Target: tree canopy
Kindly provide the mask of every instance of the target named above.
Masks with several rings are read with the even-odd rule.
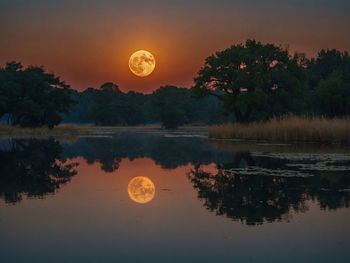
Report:
[[[41,67],[30,66],[25,69],[20,63],[14,62],[10,62],[0,69],[0,118],[7,113],[9,123],[13,125],[18,125],[22,127],[37,127],[46,125],[51,128],[58,124],[62,121],[62,114],[68,114],[73,102],[71,98],[71,91],[70,87],[53,74],[47,72]]]
[[[234,114],[237,122],[245,122],[250,120],[255,112],[260,111],[260,118],[295,111],[299,108],[297,98],[301,95],[303,86],[303,73],[296,60],[289,55],[288,51],[278,46],[271,44],[263,44],[254,40],[247,40],[245,44],[234,45],[207,58],[204,65],[200,70],[195,80],[195,88],[197,93],[201,96],[209,94],[217,97],[223,101],[226,112]]]
[[[178,88],[174,86],[166,86],[156,90],[153,94],[153,102],[156,109],[161,122],[163,126],[167,129],[175,129],[179,126],[189,122],[188,115],[190,102],[191,98],[189,93],[187,92],[185,88]]]
[[[329,117],[342,117],[350,114],[350,55],[346,52],[341,52],[333,49],[331,50],[321,50],[316,58],[310,60],[308,67],[309,84],[311,91],[310,105],[315,113],[325,115]]]

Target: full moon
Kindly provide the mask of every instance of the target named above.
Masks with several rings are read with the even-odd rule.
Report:
[[[155,194],[155,186],[153,182],[147,177],[142,176],[138,176],[131,179],[131,180],[128,185],[128,194],[131,200],[137,203],[141,204],[145,204],[149,202],[154,198]]]
[[[129,67],[132,73],[133,73],[137,76],[141,77],[145,77],[151,74],[153,71],[155,67],[156,62],[154,57],[150,52],[143,50],[139,50],[134,53],[130,56],[129,63]]]

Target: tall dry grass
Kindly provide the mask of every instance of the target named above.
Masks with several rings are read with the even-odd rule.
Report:
[[[332,143],[350,143],[350,119],[333,119],[310,117],[285,116],[281,118],[274,118],[266,122],[257,122],[246,124],[228,124],[216,126],[211,126],[209,129],[209,138],[224,139],[232,139],[253,140],[262,141],[285,142],[309,142]]]

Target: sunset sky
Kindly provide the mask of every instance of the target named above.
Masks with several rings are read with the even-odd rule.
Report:
[[[291,52],[297,51],[304,52],[309,56],[315,55],[322,48],[334,48],[350,51],[350,0],[344,0],[210,0],[149,0],[145,1],[91,0],[80,1],[70,0],[0,0],[0,64],[14,60],[27,64],[41,65],[58,75],[74,88],[80,90],[90,87],[99,87],[103,82],[112,81],[118,84],[123,91],[131,90],[149,92],[163,85],[169,84],[181,86],[191,86],[194,77],[203,63],[205,58],[214,52],[244,41],[248,38],[253,38],[263,42],[271,42],[290,47]],[[157,64],[155,71],[149,77],[139,78],[131,73],[128,66],[128,61],[131,54],[138,49],[148,50],[154,54]]]

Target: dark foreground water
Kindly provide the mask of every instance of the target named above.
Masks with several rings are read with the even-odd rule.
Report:
[[[332,146],[280,146],[219,142],[212,142],[198,138],[185,138],[161,135],[125,133],[103,138],[82,138],[70,141],[44,140],[16,140],[4,139],[0,141],[0,262],[350,262],[350,161],[349,148]]]

